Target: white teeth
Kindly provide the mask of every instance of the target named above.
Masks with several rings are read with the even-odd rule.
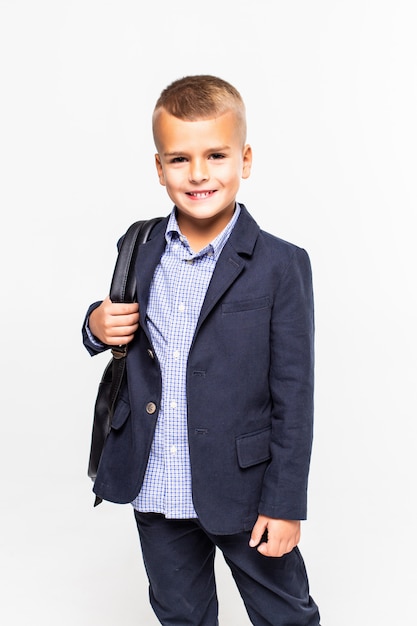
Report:
[[[199,198],[203,198],[208,197],[210,192],[206,192],[202,193],[193,193],[192,195],[195,197]]]

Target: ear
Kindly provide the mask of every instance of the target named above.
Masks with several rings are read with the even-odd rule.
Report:
[[[252,163],[252,149],[250,145],[246,144],[243,149],[243,158],[242,177],[243,179],[247,179],[250,175]]]
[[[161,185],[165,186],[165,180],[162,166],[159,154],[155,154],[155,163],[158,175],[159,181]]]

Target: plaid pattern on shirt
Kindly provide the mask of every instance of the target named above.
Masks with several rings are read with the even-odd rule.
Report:
[[[174,208],[170,216],[165,234],[166,248],[155,271],[150,289],[147,322],[154,349],[159,361],[162,377],[162,399],[153,442],[141,491],[132,504],[138,511],[164,514],[168,518],[184,519],[197,517],[192,500],[190,459],[188,448],[186,382],[186,370],[188,355],[203,302],[218,258],[239,216],[240,208],[237,203],[233,218],[222,232],[211,243],[198,253],[194,253],[179,229]]]

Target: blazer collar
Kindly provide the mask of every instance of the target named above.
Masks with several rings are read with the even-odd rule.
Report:
[[[260,231],[261,230],[244,205],[240,203],[241,212],[238,220],[230,236],[228,241],[234,248],[238,254],[241,254],[251,256]]]

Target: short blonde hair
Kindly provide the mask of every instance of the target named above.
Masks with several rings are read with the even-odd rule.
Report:
[[[229,111],[234,111],[242,132],[243,144],[246,140],[246,114],[244,102],[238,90],[225,80],[209,75],[195,75],[184,77],[173,82],[163,90],[156,103],[153,114],[153,133],[155,138],[157,113],[162,108],[172,115],[182,120],[195,121],[219,116]]]

